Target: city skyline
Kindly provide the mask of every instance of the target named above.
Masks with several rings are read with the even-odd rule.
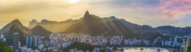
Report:
[[[191,52],[191,16],[191,0],[0,0],[0,52]]]
[[[10,22],[15,19],[19,19],[24,25],[24,26],[28,26],[29,21],[30,21],[33,19],[37,19],[37,21],[39,21],[45,19],[53,21],[63,21],[69,19],[77,19],[81,18],[86,10],[91,11],[91,15],[92,14],[102,17],[102,18],[105,17],[115,16],[120,19],[124,19],[130,22],[141,25],[149,25],[153,27],[168,25],[170,25],[178,27],[182,27],[191,26],[189,23],[191,22],[190,17],[189,17],[191,12],[190,7],[188,7],[191,3],[190,4],[189,0],[116,0],[91,0],[40,0],[42,1],[35,0],[31,1],[21,0],[1,0],[0,7],[1,7],[0,12],[0,19],[1,23],[0,28],[1,28]]]

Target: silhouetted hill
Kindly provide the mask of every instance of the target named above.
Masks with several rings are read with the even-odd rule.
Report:
[[[38,25],[30,30],[33,31],[31,33],[32,35],[43,36],[48,36],[52,33],[51,32],[43,28],[42,26]]]
[[[75,23],[73,24],[63,32],[66,33],[74,33],[72,32],[77,33],[85,33],[93,35],[124,35],[131,34],[131,31],[124,25],[120,22],[118,21],[113,20],[111,21],[103,21],[103,18],[101,18],[97,16],[89,14],[89,12],[87,11],[84,16],[84,17],[80,19]]]
[[[0,30],[0,34],[5,33],[3,32],[9,31],[10,28],[14,25],[18,26],[21,30],[22,31],[25,33],[30,34],[30,29],[29,29],[22,25],[22,23],[17,19],[13,20],[13,21],[9,23]]]
[[[169,26],[160,26],[155,29],[166,30],[175,30],[179,27]]]
[[[52,32],[59,32],[74,33],[72,32],[77,33],[83,33],[98,34],[109,34],[107,33],[112,32],[112,34],[125,34],[129,33],[138,34],[150,32],[155,32],[155,30],[151,27],[147,25],[143,25],[143,26],[135,24],[134,24],[123,19],[119,19],[114,16],[113,16],[106,18],[101,18],[95,15],[93,15],[89,14],[88,10],[84,15],[83,18],[81,18],[77,20],[71,20],[71,19],[64,21],[61,22],[51,21],[45,19],[43,20],[39,23],[35,20],[32,20],[29,25],[29,28],[32,28],[38,25],[40,25],[46,29]]]
[[[165,35],[172,35],[173,36],[177,35],[184,36],[182,35],[187,35],[191,34],[191,27],[187,27],[183,28],[171,26],[160,26],[154,29],[157,29],[157,33],[158,32]]]
[[[26,41],[26,37],[24,37],[28,35],[24,33],[19,26],[15,25],[12,25],[9,30],[8,32],[7,30],[4,34],[4,35],[6,39],[6,44],[11,45],[13,45],[13,33],[18,32],[19,34],[19,40],[21,43],[21,45],[24,45]]]
[[[29,28],[33,28],[38,25],[40,25],[46,29],[52,32],[61,32],[65,30],[67,28],[74,23],[75,23],[76,20],[71,20],[71,19],[64,21],[61,22],[51,21],[45,19],[43,20],[39,23],[35,23],[38,21],[34,22],[33,23],[33,19],[30,23],[29,26]]]
[[[33,19],[33,20],[29,22],[29,28],[33,28],[39,24],[38,20],[37,22],[36,19]]]
[[[141,25],[143,26],[129,22],[123,19],[118,19],[114,16],[112,16],[108,18],[105,18],[105,20],[109,20],[109,21],[113,20],[122,22],[122,24],[123,24],[127,27],[135,34],[141,34],[151,32],[156,32],[156,30],[154,30],[151,26],[147,25]]]
[[[156,32],[160,33],[164,35],[187,35],[191,34],[191,27],[185,27],[183,28],[171,26],[161,26],[154,28],[148,25],[140,25],[129,22],[123,19],[119,19],[114,16],[103,18],[97,17],[99,16],[93,15],[91,14],[87,11],[82,18],[75,20],[70,19],[65,21],[61,21],[61,22],[47,20],[45,19],[40,22],[39,22],[34,19],[29,23],[29,29],[23,26],[19,20],[17,19],[14,20],[2,28],[0,31],[1,34],[7,31],[9,31],[10,27],[15,24],[16,25],[20,28],[22,32],[29,34],[35,35],[42,34],[44,36],[45,34],[49,34],[51,32],[74,33],[87,33],[93,35],[130,35],[128,34],[133,35],[135,34],[138,35],[146,33],[152,33]],[[42,32],[46,32],[47,33],[42,33]],[[40,26],[40,27],[38,26],[39,24]],[[41,30],[43,31],[40,31]]]

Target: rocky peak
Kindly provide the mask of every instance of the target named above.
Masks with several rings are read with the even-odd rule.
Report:
[[[32,19],[34,20],[30,21],[30,24],[38,24],[39,22],[35,20],[37,19]]]
[[[110,19],[115,20],[119,20],[114,16],[109,17]]]
[[[38,25],[32,29],[37,28],[44,29],[42,26]]]
[[[89,15],[89,11],[86,11],[84,17],[84,18],[89,17],[90,13]]]
[[[17,19],[15,19],[11,22],[21,22]]]
[[[23,24],[17,19],[16,19],[14,20],[9,24],[17,24],[18,26]]]
[[[42,27],[43,26],[38,25],[30,30],[32,30],[32,32],[33,35],[42,36],[49,36],[51,32]]]
[[[43,19],[43,21],[42,19],[40,23],[45,23],[50,22],[46,19]]]
[[[34,19],[30,22],[37,22],[36,19]]]
[[[29,22],[29,28],[32,28],[39,24],[38,20],[37,22],[36,19],[33,19],[33,20]]]

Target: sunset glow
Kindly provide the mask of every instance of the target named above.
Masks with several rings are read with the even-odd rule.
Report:
[[[191,10],[191,0],[0,0],[0,52],[191,52]]]
[[[87,10],[91,11],[92,13],[97,15],[101,17],[105,17],[114,16],[127,20],[127,21],[142,25],[150,25],[154,27],[165,25],[173,25],[179,27],[191,26],[189,23],[191,22],[190,18],[191,14],[190,10],[191,8],[189,7],[191,4],[189,0],[39,0],[41,1],[35,0],[30,1],[22,0],[0,0],[0,19],[2,23],[1,23],[0,27],[3,27],[8,21],[18,18],[16,19],[21,19],[22,22],[25,26],[29,25],[27,24],[30,20],[27,19],[36,19],[39,21],[43,19],[47,19],[57,21],[63,21],[69,19],[78,19],[83,16],[83,12],[84,12]]]
[[[73,4],[74,4],[80,1],[81,0],[68,0]]]

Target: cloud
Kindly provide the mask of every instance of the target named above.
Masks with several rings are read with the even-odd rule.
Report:
[[[134,22],[138,24],[145,24],[155,26],[168,25],[185,26],[191,26],[189,25],[181,25],[185,23],[184,20],[184,18],[187,18],[187,16],[191,16],[191,7],[188,7],[191,5],[191,1],[189,0],[113,0],[112,7],[116,9],[117,11],[118,9],[118,16],[122,17],[129,21]],[[135,18],[134,19],[133,21],[131,17]],[[140,18],[137,18],[138,17]]]
[[[20,19],[20,21],[24,21],[24,25],[27,26],[28,26],[28,22],[32,20],[30,19],[35,19],[40,20],[45,19],[59,21],[63,21],[69,19],[76,19],[80,18],[85,11],[86,9],[87,11],[88,5],[89,4],[82,2],[81,2],[74,4],[67,3],[67,0],[40,0],[42,1],[35,0],[27,1],[29,0],[0,0],[0,2],[2,1],[2,3],[0,3],[0,20],[2,25],[0,25],[0,28],[4,26],[4,25],[9,23],[10,22],[15,19]],[[12,19],[10,20],[3,20],[5,19]]]
[[[189,18],[191,11],[190,12],[191,8],[191,1],[189,0],[81,0],[80,2],[73,4],[70,3],[69,0],[25,0],[0,0],[0,20],[5,22],[0,22],[3,23],[7,23],[11,21],[1,20],[7,18],[1,18],[4,17],[10,17],[6,19],[13,19],[17,18],[20,19],[26,23],[23,23],[27,26],[29,21],[32,19],[42,20],[43,19],[54,20],[59,21],[63,21],[67,19],[77,19],[81,18],[84,14],[85,11],[89,9],[90,13],[101,17],[114,16],[125,19],[128,21],[138,24],[145,25],[157,26],[166,25],[187,26],[191,26],[191,25],[187,24],[184,23],[189,21],[189,20],[184,18]]]
[[[191,7],[189,7],[191,4],[191,0],[160,0],[160,5],[159,9],[163,11],[164,13],[168,15],[169,18],[179,18],[179,16],[183,16],[189,14],[191,14]]]

